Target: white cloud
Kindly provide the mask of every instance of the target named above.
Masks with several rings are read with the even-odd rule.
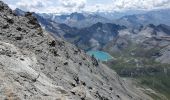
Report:
[[[113,11],[112,6],[113,5],[109,5],[99,4],[94,4],[96,5],[86,7],[84,10],[90,12],[95,12],[106,11],[110,12],[108,11]]]
[[[86,0],[59,0],[60,3],[64,9],[72,12],[79,11],[80,11],[85,8],[86,4]]]
[[[144,9],[148,10],[160,8],[169,7],[170,5],[170,0],[132,0],[134,1],[130,0],[113,0],[113,9]]]
[[[17,7],[23,10],[28,11],[41,12],[39,11],[44,10],[44,8],[49,7],[47,6],[51,4],[50,0],[20,0],[20,1],[16,3],[16,7]]]
[[[87,4],[86,0],[56,0],[54,1],[58,1],[58,6],[53,5],[46,7],[43,11],[43,12],[56,13],[60,14],[61,13],[66,13],[79,12],[83,11],[86,6],[86,2]]]
[[[170,0],[112,0],[112,3],[106,5],[104,4],[98,4],[91,6],[86,7],[85,10],[88,11],[92,12],[101,11],[118,11],[133,10],[151,10],[155,9],[170,8]]]
[[[86,0],[59,0],[60,3],[65,7],[73,8],[74,7],[80,8],[80,9],[85,7],[86,3]]]
[[[133,10],[148,10],[164,8],[170,8],[170,0],[110,0],[110,3],[104,3],[102,4],[98,2],[100,4],[95,4],[95,0],[93,2],[93,4],[89,4],[88,0],[2,0],[7,2],[13,9],[17,7],[23,10],[29,11],[40,12],[57,13],[68,13],[85,11],[92,12],[101,11],[105,12],[106,11],[116,11]]]
[[[13,9],[18,8],[19,8],[25,11],[39,12],[42,13],[40,12],[56,13],[65,13],[78,12],[82,11],[85,7],[87,2],[85,1],[87,0],[15,0],[11,2],[11,0],[2,0],[5,2],[9,4],[9,6],[13,8]]]

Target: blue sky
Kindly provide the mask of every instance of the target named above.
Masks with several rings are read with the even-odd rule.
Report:
[[[106,12],[121,11],[133,9],[131,10],[149,10],[166,8],[170,8],[170,0],[1,0],[8,4],[11,8],[16,9],[14,8],[19,8],[26,11],[42,12],[51,13],[63,13],[80,12],[84,11],[87,12],[98,12],[96,11]]]

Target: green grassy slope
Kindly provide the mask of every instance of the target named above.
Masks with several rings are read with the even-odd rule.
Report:
[[[162,64],[158,62],[155,61],[155,54],[157,54],[160,50],[162,48],[152,48],[148,50],[144,49],[139,45],[134,44],[130,44],[128,47],[120,52],[115,52],[117,53],[111,52],[111,54],[117,59],[114,61],[106,63],[112,68],[117,71],[118,74],[123,77],[131,77],[137,79],[139,85],[145,86],[150,88],[164,95],[169,99],[170,99],[170,65],[168,64]],[[148,94],[152,96],[153,96],[155,100],[159,100],[162,98],[159,98],[153,95],[154,94]],[[162,100],[164,100],[163,98]]]

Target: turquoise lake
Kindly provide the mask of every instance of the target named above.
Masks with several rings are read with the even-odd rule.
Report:
[[[107,61],[111,59],[113,59],[113,57],[109,54],[107,52],[99,51],[88,51],[87,54],[91,56],[94,55],[94,57],[98,60],[103,61]]]

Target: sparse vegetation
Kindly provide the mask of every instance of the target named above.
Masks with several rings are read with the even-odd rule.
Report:
[[[112,51],[112,55],[117,59],[109,64],[109,66],[111,65],[114,70],[116,70],[119,75],[123,77],[131,77],[137,80],[139,85],[143,86],[148,87],[154,90],[159,93],[165,95],[169,100],[170,98],[170,65],[168,64],[162,64],[158,62],[155,61],[155,56],[159,56],[159,54],[160,48],[152,48],[147,50],[141,47],[140,45],[130,44],[126,49],[121,51],[121,53],[113,53]],[[161,100],[161,97],[157,96],[154,95],[156,94],[149,93],[148,94],[156,100]],[[164,100],[163,98],[162,100]]]

